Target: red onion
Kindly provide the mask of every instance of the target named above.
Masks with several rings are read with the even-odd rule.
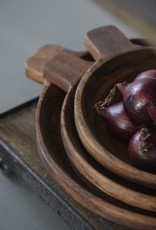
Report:
[[[129,140],[136,131],[137,129],[131,122],[127,116],[124,110],[123,103],[121,102],[114,104],[108,107],[105,107],[105,102],[99,101],[101,102],[96,103],[94,107],[97,113],[105,119],[112,133],[116,135],[119,138],[123,140]]]
[[[156,171],[156,130],[152,131],[149,130],[145,128],[142,128],[142,129],[136,132],[131,139],[129,143],[128,150],[129,156],[132,162],[136,167],[149,172],[155,173]]]
[[[156,78],[142,78],[137,80],[136,80],[129,84],[125,83],[120,83],[116,84],[116,86],[120,91],[122,93],[124,106],[126,112],[131,121],[138,126],[142,127],[147,125],[156,125]]]
[[[148,70],[146,71],[145,71],[141,73],[138,75],[137,76],[134,80],[142,79],[143,78],[147,78],[151,77],[152,78],[156,78],[156,70]]]

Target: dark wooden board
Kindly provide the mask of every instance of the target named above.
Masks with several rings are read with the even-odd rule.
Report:
[[[105,229],[123,230],[128,229],[122,226],[114,224],[107,220],[103,219],[99,217],[87,210],[72,199],[66,194],[48,174],[44,168],[39,158],[36,145],[35,120],[36,104],[37,103],[33,101],[20,108],[10,112],[0,118],[0,156],[7,165],[16,173],[21,176],[26,183],[31,187],[33,191],[43,199],[67,224],[74,229],[80,230],[95,229],[101,230]]]

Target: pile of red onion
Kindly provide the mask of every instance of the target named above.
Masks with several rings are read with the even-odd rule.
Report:
[[[100,101],[96,103],[94,107],[96,112],[105,119],[111,132],[118,138],[119,138],[125,142],[128,142],[128,155],[131,161],[136,167],[141,169],[152,173],[156,173],[156,70],[148,70],[141,73],[130,83],[117,83],[104,101]],[[121,93],[122,97],[121,101],[117,103],[112,103],[114,97],[117,90]]]

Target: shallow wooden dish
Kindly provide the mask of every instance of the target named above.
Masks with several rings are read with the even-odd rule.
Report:
[[[69,158],[77,172],[80,177],[89,185],[96,191],[106,194],[122,202],[130,205],[135,207],[151,211],[156,212],[156,194],[155,190],[152,190],[128,181],[110,172],[110,171],[103,167],[94,160],[86,150],[82,144],[77,133],[74,121],[74,114],[73,110],[74,106],[74,98],[76,87],[65,97],[63,104],[61,112],[61,120],[60,125],[63,143]]]
[[[91,160],[87,156],[88,154],[82,146],[82,145],[77,134],[73,120],[73,114],[74,104],[73,104],[76,86],[75,83],[82,75],[82,71],[89,71],[88,67],[93,65],[93,62],[91,62],[81,59],[70,53],[65,52],[61,52],[52,59],[52,60],[45,65],[44,77],[55,83],[60,87],[64,88],[67,92],[63,105],[61,113],[61,122],[60,124],[62,132],[62,138],[70,160],[71,160],[74,166],[81,176],[93,185],[97,189],[114,198],[130,205],[136,207],[156,212],[156,200],[155,191],[150,191],[146,189],[141,188],[135,189],[135,185],[128,183],[128,181],[124,181],[120,178],[118,178],[110,173],[103,169],[100,173],[100,166],[96,164],[95,160]]]
[[[119,141],[111,135],[106,126],[104,121],[97,115],[95,113],[93,106],[97,101],[102,100],[107,96],[111,88],[113,88],[114,84],[118,82],[128,81],[134,78],[139,73],[145,70],[152,69],[156,69],[156,48],[146,47],[137,49],[131,44],[126,39],[115,27],[102,27],[89,32],[86,37],[86,45],[94,57],[98,59],[94,66],[85,74],[79,83],[76,91],[74,107],[75,119],[76,127],[80,138],[83,144],[93,158],[97,160],[100,164],[124,178],[143,185],[156,188],[156,175],[136,168],[133,166],[129,160],[127,152],[127,145]]]
[[[60,120],[59,118],[63,101],[65,96],[64,92],[57,87],[51,84],[46,84],[44,90],[41,95],[38,106],[36,127],[37,131],[37,138],[39,153],[45,167],[49,173],[64,190],[66,192],[75,200],[82,205],[96,214],[118,224],[132,228],[139,229],[147,229],[154,230],[156,227],[156,221],[155,214],[138,209],[133,208],[119,203],[115,200],[104,194],[102,196],[98,195],[81,180],[74,171],[69,159],[64,149],[61,137],[60,130]]]

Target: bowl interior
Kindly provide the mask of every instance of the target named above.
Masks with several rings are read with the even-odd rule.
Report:
[[[131,82],[135,78],[137,74],[146,70],[152,69],[156,69],[156,51],[151,49],[147,50],[143,50],[119,56],[101,65],[101,67],[96,69],[93,73],[87,80],[84,85],[81,97],[82,111],[83,117],[87,125],[91,131],[96,140],[101,144],[112,154],[121,160],[125,162],[130,165],[132,165],[128,157],[127,150],[127,143],[123,142],[119,140],[111,134],[105,122],[100,116],[96,114],[93,108],[94,104],[99,101],[105,99],[109,92],[114,87],[115,83],[124,82],[124,81]],[[115,99],[117,101],[121,101],[121,95],[122,94],[118,93]],[[87,138],[90,139],[89,135]]]

